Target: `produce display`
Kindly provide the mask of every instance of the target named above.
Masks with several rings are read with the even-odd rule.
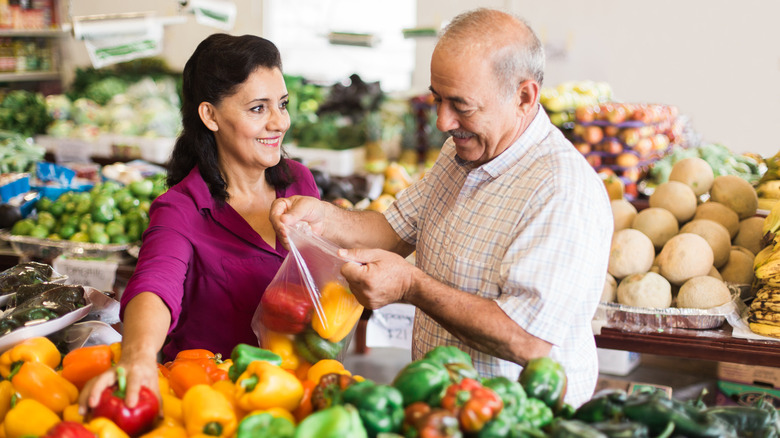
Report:
[[[732,175],[715,176],[707,161],[698,157],[690,157],[677,162],[670,172],[668,181],[657,186],[649,200],[649,207],[639,211],[625,199],[612,201],[614,228],[608,271],[602,302],[616,302],[628,306],[659,309],[674,307],[706,310],[726,304],[734,298],[727,285],[750,287],[753,281],[753,262],[755,255],[761,248],[763,219],[755,216],[758,204],[755,190],[745,179]],[[708,202],[698,202],[701,195],[708,195]]]
[[[120,344],[80,347],[62,356],[53,343],[44,336],[26,339],[0,355],[0,419],[5,437],[186,437],[190,436],[319,438],[324,437],[494,437],[498,438],[580,436],[607,437],[642,436],[670,436],[723,437],[774,436],[780,429],[777,410],[761,397],[751,406],[706,406],[700,399],[685,402],[670,398],[662,391],[647,388],[630,393],[620,390],[603,390],[577,409],[563,402],[568,379],[561,365],[547,357],[531,359],[516,381],[503,377],[481,378],[474,369],[470,355],[454,347],[438,347],[401,369],[390,384],[380,384],[354,375],[336,360],[324,360],[294,368],[286,367],[281,357],[268,350],[240,343],[225,360],[207,350],[183,350],[173,361],[158,365],[158,380],[162,404],[150,389],[142,386],[137,406],[128,409],[124,400],[127,383],[124,369],[116,368],[117,383],[103,392],[96,407],[81,415],[76,402],[85,382],[112,367],[122,357]]]
[[[96,185],[88,192],[65,192],[55,200],[45,197],[41,198],[36,204],[36,216],[23,219],[15,223],[11,229],[11,234],[18,236],[29,236],[41,239],[58,240],[67,240],[75,242],[89,242],[101,244],[124,244],[139,241],[143,232],[148,225],[148,211],[151,201],[166,189],[163,175],[132,182],[124,187],[118,183],[109,181]]]
[[[610,85],[604,82],[584,81],[572,81],[559,84],[555,88],[545,87],[540,91],[540,102],[549,115],[551,122],[566,134],[570,134],[575,120],[575,109],[582,106],[591,106],[612,100],[613,93]]]
[[[775,204],[769,214],[763,221],[761,228],[764,248],[756,254],[753,265],[756,281],[756,294],[749,307],[748,321],[750,329],[757,334],[780,338],[780,208],[780,204]]]
[[[42,160],[45,154],[45,148],[35,144],[32,140],[12,131],[0,131],[0,173],[4,174],[9,173],[13,173],[32,172],[36,162]]]

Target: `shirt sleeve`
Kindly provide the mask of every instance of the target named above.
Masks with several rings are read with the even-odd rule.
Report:
[[[547,196],[540,196],[541,202],[537,202],[533,213],[524,219],[523,229],[507,251],[501,266],[501,294],[496,303],[527,332],[554,345],[561,345],[568,334],[567,321],[591,320],[603,286],[606,270],[606,261],[604,255],[608,253],[609,233],[599,221],[606,219],[589,208],[588,195],[578,193],[578,202],[549,190]]]
[[[177,230],[186,225],[188,221],[181,212],[182,208],[175,200],[180,194],[170,191],[154,201],[153,207],[150,211],[150,225],[144,233],[142,245],[136,267],[120,300],[120,318],[123,318],[125,309],[130,300],[142,292],[150,292],[159,296],[171,311],[171,323],[169,333],[176,327],[181,310],[184,291],[184,281],[193,252],[191,242]]]
[[[428,197],[429,181],[427,174],[423,178],[402,191],[384,213],[386,219],[391,226],[401,239],[411,245],[416,246],[418,237],[419,225],[419,220],[421,216],[421,210],[424,206]]]

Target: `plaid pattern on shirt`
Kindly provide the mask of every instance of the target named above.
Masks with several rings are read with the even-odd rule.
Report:
[[[597,357],[591,322],[605,282],[613,225],[610,203],[602,181],[582,156],[550,121],[541,107],[538,115],[516,143],[490,162],[472,169],[456,155],[451,139],[447,140],[436,163],[423,179],[404,191],[385,214],[390,224],[403,240],[416,246],[416,265],[435,279],[454,288],[494,300],[518,325],[531,334],[553,344],[550,356],[563,364],[568,376],[567,402],[577,407],[592,396],[598,374]],[[418,359],[437,345],[455,345],[470,354],[478,371],[484,376],[502,375],[515,380],[523,367],[469,348],[421,311],[416,310],[411,357]]]

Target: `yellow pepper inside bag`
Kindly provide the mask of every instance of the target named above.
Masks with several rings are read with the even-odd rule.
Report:
[[[315,312],[312,322],[313,329],[323,338],[335,343],[339,342],[347,336],[359,319],[363,311],[363,307],[346,287],[335,281],[332,281],[325,284],[320,291],[320,300],[321,312]]]

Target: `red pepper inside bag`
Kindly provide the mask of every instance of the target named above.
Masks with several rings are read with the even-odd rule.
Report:
[[[327,358],[332,359],[341,357],[345,351],[363,308],[349,289],[348,284],[340,272],[342,265],[350,261],[338,256],[339,247],[323,238],[312,233],[308,225],[302,222],[288,229],[290,250],[279,270],[266,289],[252,319],[252,327],[262,347],[266,331],[292,335],[297,355],[310,362],[315,359]]]

